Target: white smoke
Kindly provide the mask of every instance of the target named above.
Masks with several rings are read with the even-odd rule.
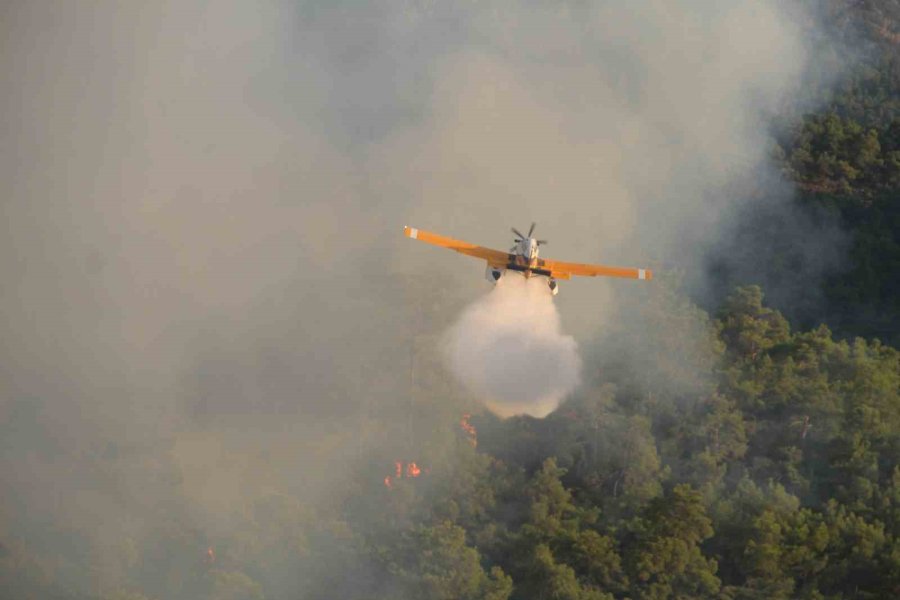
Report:
[[[306,502],[343,506],[331,496],[367,449],[392,445],[391,426],[425,431],[436,410],[405,419],[411,382],[446,400],[416,354],[414,383],[397,362],[417,335],[429,340],[477,286],[483,265],[443,250],[412,246],[399,232],[403,222],[502,249],[512,214],[537,223],[552,242],[551,259],[637,266],[672,257],[699,274],[709,253],[737,260],[713,245],[741,222],[735,210],[766,194],[767,117],[790,92],[804,64],[804,46],[793,21],[776,0],[651,0],[539,3],[498,0],[478,3],[180,0],[145,3],[6,0],[0,7],[0,175],[4,185],[0,268],[0,531],[15,531],[29,548],[61,548],[61,558],[73,561],[88,553],[67,542],[77,532],[105,557],[101,571],[75,561],[56,576],[73,595],[84,594],[82,572],[109,586],[131,575],[118,561],[171,528],[168,507],[182,507],[201,531],[235,532],[242,521],[233,516],[274,489]],[[577,384],[579,361],[573,340],[564,335],[544,282],[511,276],[465,313],[446,342],[453,371],[499,413],[546,413]],[[568,284],[557,302],[566,327],[585,349],[607,325],[620,287],[635,298],[621,282],[594,280]],[[149,553],[137,560],[161,584],[148,597],[192,598],[161,582],[182,580]],[[644,324],[621,329],[640,349],[658,347]],[[276,577],[282,586],[298,586],[293,562]],[[306,585],[273,595],[268,596],[317,596]],[[746,199],[732,192],[736,179],[754,184]],[[7,592],[10,597],[49,597],[31,588]]]
[[[557,407],[559,401],[578,385],[581,363],[575,338],[562,334],[559,315],[544,277],[527,279],[516,274],[508,274],[500,280],[492,291],[469,306],[445,335],[445,350],[448,363],[453,372],[470,391],[480,397],[490,409],[502,417],[525,413],[537,417],[545,416]]]

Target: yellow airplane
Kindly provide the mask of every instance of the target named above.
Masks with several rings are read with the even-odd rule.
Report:
[[[534,275],[546,277],[552,295],[559,293],[557,279],[569,280],[572,276],[603,276],[647,280],[653,279],[651,269],[635,268],[626,268],[564,262],[538,258],[539,247],[548,242],[531,237],[536,224],[533,222],[527,236],[514,228],[510,229],[516,236],[514,245],[508,253],[457,240],[408,226],[403,229],[407,237],[450,249],[463,254],[486,260],[487,264],[485,276],[488,281],[495,283],[509,270],[517,271],[528,278]]]

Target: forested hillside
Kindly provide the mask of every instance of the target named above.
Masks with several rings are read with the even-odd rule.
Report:
[[[0,405],[0,451],[10,457],[7,482],[38,481],[40,485],[11,485],[0,508],[0,600],[880,600],[900,597],[900,0],[823,0],[797,3],[816,7],[821,48],[802,98],[771,117],[771,156],[798,223],[785,220],[785,213],[760,210],[734,237],[735,247],[765,235],[773,242],[742,249],[762,257],[752,270],[729,270],[725,263],[708,265],[716,293],[681,288],[680,274],[661,272],[646,287],[620,286],[622,314],[582,347],[582,387],[546,418],[498,418],[451,383],[438,354],[450,293],[427,272],[411,285],[382,270],[377,254],[367,258],[367,272],[376,273],[372,281],[352,282],[344,290],[360,302],[348,305],[377,324],[366,331],[340,331],[339,345],[377,344],[386,326],[396,329],[409,325],[401,315],[416,314],[409,346],[378,347],[382,359],[375,364],[329,363],[344,355],[317,348],[302,355],[303,365],[280,355],[278,345],[252,347],[247,360],[264,375],[233,396],[251,406],[215,405],[247,380],[229,377],[229,335],[277,338],[280,328],[297,327],[297,336],[315,338],[306,328],[281,322],[277,310],[263,333],[241,329],[207,332],[217,353],[202,357],[212,383],[195,394],[224,415],[205,405],[194,407],[186,429],[129,437],[111,402],[83,419],[111,413],[103,428],[80,420],[77,403],[54,405],[47,399],[70,391],[36,387]],[[769,302],[764,284],[777,277],[791,278],[793,229],[803,223],[824,223],[841,232],[840,259],[795,291]],[[323,392],[308,403],[320,412],[292,406],[293,387],[267,389],[269,375],[300,372]],[[416,309],[384,318],[367,312],[366,297],[401,290]],[[244,431],[243,412],[259,408],[253,401],[264,393],[283,401],[256,430]],[[303,308],[305,319],[332,308],[327,296]],[[318,375],[331,369],[348,382],[345,389]],[[186,386],[200,387],[201,375],[180,374]],[[114,399],[128,387],[101,390]],[[33,369],[55,369],[50,358]],[[409,393],[394,393],[391,377]],[[223,308],[225,320],[241,320]]]
[[[900,588],[900,352],[874,341],[836,341],[825,325],[808,332],[793,331],[779,312],[766,307],[758,287],[738,288],[713,320],[674,294],[655,295],[647,305],[647,318],[669,323],[664,352],[675,351],[698,328],[708,333],[687,362],[674,361],[664,378],[631,373],[612,362],[593,366],[616,372],[615,382],[592,385],[544,420],[522,417],[499,421],[488,413],[451,419],[446,409],[432,420],[430,442],[415,456],[381,454],[360,462],[341,502],[316,511],[286,492],[270,491],[239,511],[238,534],[212,536],[200,533],[189,515],[176,511],[139,544],[120,540],[121,587],[91,596],[111,600],[180,597],[209,598],[286,598],[299,588],[307,598],[565,599],[760,598],[894,598]],[[67,545],[36,548],[23,545],[12,532],[4,535],[0,565],[8,597],[70,598],[57,578],[90,580],[93,566],[84,531],[52,532]],[[19,414],[5,425],[4,440],[28,417]],[[420,399],[424,408],[439,399]],[[610,380],[594,370],[593,380]],[[97,464],[118,460],[105,455]]]
[[[810,215],[831,215],[850,238],[847,259],[827,276],[823,286],[825,301],[813,317],[806,313],[802,320],[807,327],[824,320],[842,337],[861,335],[894,343],[900,342],[900,311],[898,282],[900,278],[900,5],[896,2],[850,2],[842,1],[825,2],[821,47],[812,60],[834,78],[808,84],[802,105],[776,118],[777,130],[774,156],[786,178],[796,184],[798,204]],[[834,46],[837,39],[846,44]]]

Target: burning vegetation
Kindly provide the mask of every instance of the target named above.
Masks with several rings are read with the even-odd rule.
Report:
[[[383,480],[384,486],[390,490],[393,486],[394,481],[404,478],[411,479],[417,478],[423,474],[423,469],[416,464],[418,463],[412,461],[404,463],[403,461],[394,461],[394,467],[393,474],[385,476]]]
[[[464,413],[460,420],[460,426],[465,435],[465,439],[473,448],[477,448],[477,432],[475,427],[470,423],[471,413]]]

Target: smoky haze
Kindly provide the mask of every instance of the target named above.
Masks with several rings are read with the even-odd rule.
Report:
[[[57,547],[59,530],[78,532],[88,546],[54,551],[97,555],[100,572],[70,577],[72,589],[98,590],[123,577],[122,539],[144,540],[160,527],[166,513],[188,514],[202,537],[229,534],[236,510],[267,490],[283,490],[313,504],[332,500],[358,458],[390,437],[372,423],[406,401],[411,385],[433,380],[417,372],[415,352],[437,352],[440,334],[473,300],[484,305],[506,291],[489,292],[479,262],[403,239],[404,223],[502,249],[510,243],[508,229],[535,220],[550,258],[648,267],[671,260],[697,271],[734,224],[734,215],[756,196],[744,192],[767,170],[765,116],[788,98],[805,61],[801,34],[775,1],[640,0],[535,6],[504,1],[467,6],[409,2],[385,8],[355,3],[307,2],[5,3],[0,59],[0,172],[5,183],[0,261],[5,284],[0,289],[0,423],[4,423],[0,527],[33,548]],[[561,381],[538,400],[564,395],[576,382],[575,344],[589,341],[609,321],[621,292],[644,282],[586,280],[564,282],[559,298]]]

